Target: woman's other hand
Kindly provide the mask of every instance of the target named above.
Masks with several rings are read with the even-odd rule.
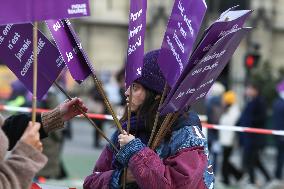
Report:
[[[70,101],[71,100],[68,100],[63,103],[59,105],[60,111],[62,115],[62,119],[65,121],[67,121],[71,119],[76,116],[81,114],[81,110],[86,113],[88,111],[87,107],[83,104],[83,101],[79,98],[74,98]],[[79,106],[79,110],[78,108]]]

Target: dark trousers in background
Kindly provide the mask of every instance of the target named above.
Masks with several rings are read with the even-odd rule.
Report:
[[[97,148],[101,148],[102,147],[101,140],[101,136],[99,132],[95,129],[94,128],[93,138],[94,142],[93,140],[93,147]],[[99,128],[102,130],[104,120],[103,122],[103,120],[93,119],[94,122],[98,127]]]
[[[243,165],[246,169],[248,173],[250,178],[250,182],[253,184],[256,184],[255,179],[255,169],[258,168],[265,178],[268,183],[271,179],[268,172],[264,166],[263,165],[260,159],[261,155],[261,148],[257,147],[254,146],[253,148],[247,149],[244,150]]]
[[[284,160],[284,152],[283,148],[284,142],[278,142],[277,144],[277,148],[276,163],[275,173],[275,177],[280,180],[282,179],[282,172]]]
[[[231,175],[238,181],[242,176],[243,175],[242,171],[238,170],[230,161],[230,157],[233,149],[234,148],[230,147],[223,146],[223,157],[222,168],[222,172],[223,182],[228,185],[230,184],[230,180],[229,179]]]

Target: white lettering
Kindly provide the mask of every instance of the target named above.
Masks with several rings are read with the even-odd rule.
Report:
[[[190,19],[189,20],[185,14],[184,16],[184,20],[186,23],[193,38],[194,32],[191,22],[192,22]]]
[[[61,28],[61,25],[59,21],[57,21],[53,26],[54,31],[58,32],[57,31]]]
[[[177,95],[176,100],[184,96],[184,92],[180,92],[178,96]]]
[[[180,74],[183,70],[183,65],[178,53],[176,51],[168,35],[167,37],[167,42],[171,49],[173,55],[176,59],[179,65],[180,69]]]
[[[133,30],[130,30],[129,36],[129,40],[130,39],[139,33],[142,29],[143,25],[141,23],[141,25],[136,27],[135,29],[135,26]]]
[[[136,51],[136,49],[142,45],[142,38],[141,35],[138,39],[138,41],[133,45],[129,45],[128,52],[128,56],[132,54],[132,53]]]
[[[184,10],[185,10],[183,6],[182,5],[181,1],[180,0],[178,4],[178,8],[180,11],[182,16],[183,16]]]
[[[74,58],[72,52],[68,52],[70,53],[66,52],[67,60],[67,62],[69,62]]]
[[[201,72],[202,70],[202,68],[200,68],[198,69],[193,71],[192,76],[193,76]]]
[[[188,94],[192,94],[196,91],[195,88],[189,88],[186,93],[186,96]]]
[[[19,51],[19,52],[15,54],[16,58],[21,62],[22,60],[21,59],[24,54],[29,47],[31,43],[32,42],[28,39],[26,39],[25,41],[24,39],[24,44],[23,45]]]
[[[131,13],[130,16],[130,20],[131,18],[133,22],[137,20],[141,15],[143,12],[142,8],[140,11],[139,9],[139,11],[135,13]]]
[[[218,37],[219,38],[224,36],[232,32],[233,32],[238,29],[238,24],[235,25],[230,29],[226,31],[221,31]]]
[[[25,64],[22,70],[21,71],[21,75],[24,77],[28,71],[32,64],[34,59],[34,54],[33,51],[31,55]],[[37,54],[39,55],[43,48],[44,48],[45,44],[44,40],[43,42],[41,38],[40,37],[38,41],[38,45]]]
[[[7,36],[13,25],[14,24],[10,24],[6,25],[3,31],[3,35],[6,36]]]
[[[174,38],[177,44],[182,52],[183,54],[185,50],[184,49],[184,44],[182,44],[182,43],[178,37],[176,33],[176,30],[174,33]]]
[[[60,67],[64,62],[64,60],[62,56],[60,55],[56,60],[57,67]]]
[[[87,8],[86,4],[73,4],[75,5],[71,5],[71,9],[66,10],[69,12],[67,13],[71,15],[74,14],[80,14],[87,15],[87,10],[86,6]]]
[[[217,59],[224,55],[226,51],[227,50],[224,50],[218,53],[214,52],[214,54],[212,55],[208,55],[201,60],[201,63],[203,63],[216,58]]]

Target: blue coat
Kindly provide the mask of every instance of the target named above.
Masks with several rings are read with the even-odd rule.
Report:
[[[273,109],[272,120],[273,128],[277,130],[284,130],[284,99],[283,99],[279,97],[279,98],[276,99],[273,104]],[[277,138],[277,142],[281,142],[284,143],[284,137],[280,136],[278,137]]]
[[[238,122],[238,125],[245,127],[251,127],[264,129],[266,125],[266,106],[265,101],[262,97],[258,96],[248,102],[243,111]],[[265,145],[265,137],[264,135],[249,133],[245,133],[241,134],[241,142],[244,146],[246,150],[250,150],[251,148],[262,147]]]

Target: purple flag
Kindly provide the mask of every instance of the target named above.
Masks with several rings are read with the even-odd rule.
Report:
[[[126,72],[125,77],[126,75],[126,89],[130,86],[132,82],[141,76],[141,73],[143,65],[144,45],[144,41],[146,25],[147,0],[131,0],[130,3],[129,23],[128,36],[128,46],[127,55]]]
[[[2,62],[6,64],[9,68],[18,78],[25,86],[31,93],[33,90],[33,62],[34,58],[33,49],[33,25],[29,23],[27,24],[9,24],[5,26],[0,26],[0,58]],[[41,99],[46,93],[52,84],[56,79],[62,70],[65,66],[64,61],[62,57],[55,46],[40,32],[38,34],[38,84],[37,88],[38,92],[38,99]]]
[[[89,5],[89,0],[2,0],[0,8],[0,25],[3,25],[13,23],[25,23],[29,22],[46,20],[51,19],[58,19],[78,17],[86,16],[90,16]]]
[[[230,32],[239,28],[242,28],[246,20],[247,20],[250,15],[252,11],[250,10],[239,10],[233,11],[229,10],[231,11],[226,11],[221,15],[219,19],[212,24],[205,32],[203,35],[202,39],[192,54],[189,60],[189,62],[184,70],[184,71],[178,80],[177,85],[181,84],[180,83],[188,73],[210,49],[220,38],[224,36]]]
[[[188,74],[205,54],[207,53],[216,42],[225,35],[232,31],[242,27],[252,11],[250,10],[236,10],[236,11],[231,8],[221,14],[220,18],[213,23],[204,33],[201,41],[197,46],[190,58],[188,63],[185,68],[175,85],[172,88],[168,95],[169,99],[177,89],[177,88],[184,79]]]
[[[191,67],[195,65],[210,49],[220,38],[233,31],[239,28],[242,28],[245,22],[248,18],[250,15],[252,11],[250,10],[237,10],[235,11],[230,11],[225,13],[205,31],[205,33],[204,37],[192,55],[189,61],[189,65],[186,71],[189,71]]]
[[[161,114],[165,114],[171,112],[179,111],[183,111],[193,103],[198,100],[204,97],[226,65],[236,49],[243,37],[249,32],[250,28],[239,28],[221,38],[208,52],[186,76],[172,96],[168,96],[161,110]]]
[[[169,85],[173,87],[188,62],[188,59],[199,31],[203,18],[206,12],[207,6],[204,0],[176,0],[173,7],[171,16],[170,17],[164,37],[160,54],[158,58],[158,63]]]
[[[50,20],[46,21],[46,23],[49,29],[64,60],[73,78],[79,83],[80,83],[84,80],[91,74],[91,70],[88,66],[89,62],[89,60],[85,54],[81,44],[69,20],[65,19],[67,20]]]

